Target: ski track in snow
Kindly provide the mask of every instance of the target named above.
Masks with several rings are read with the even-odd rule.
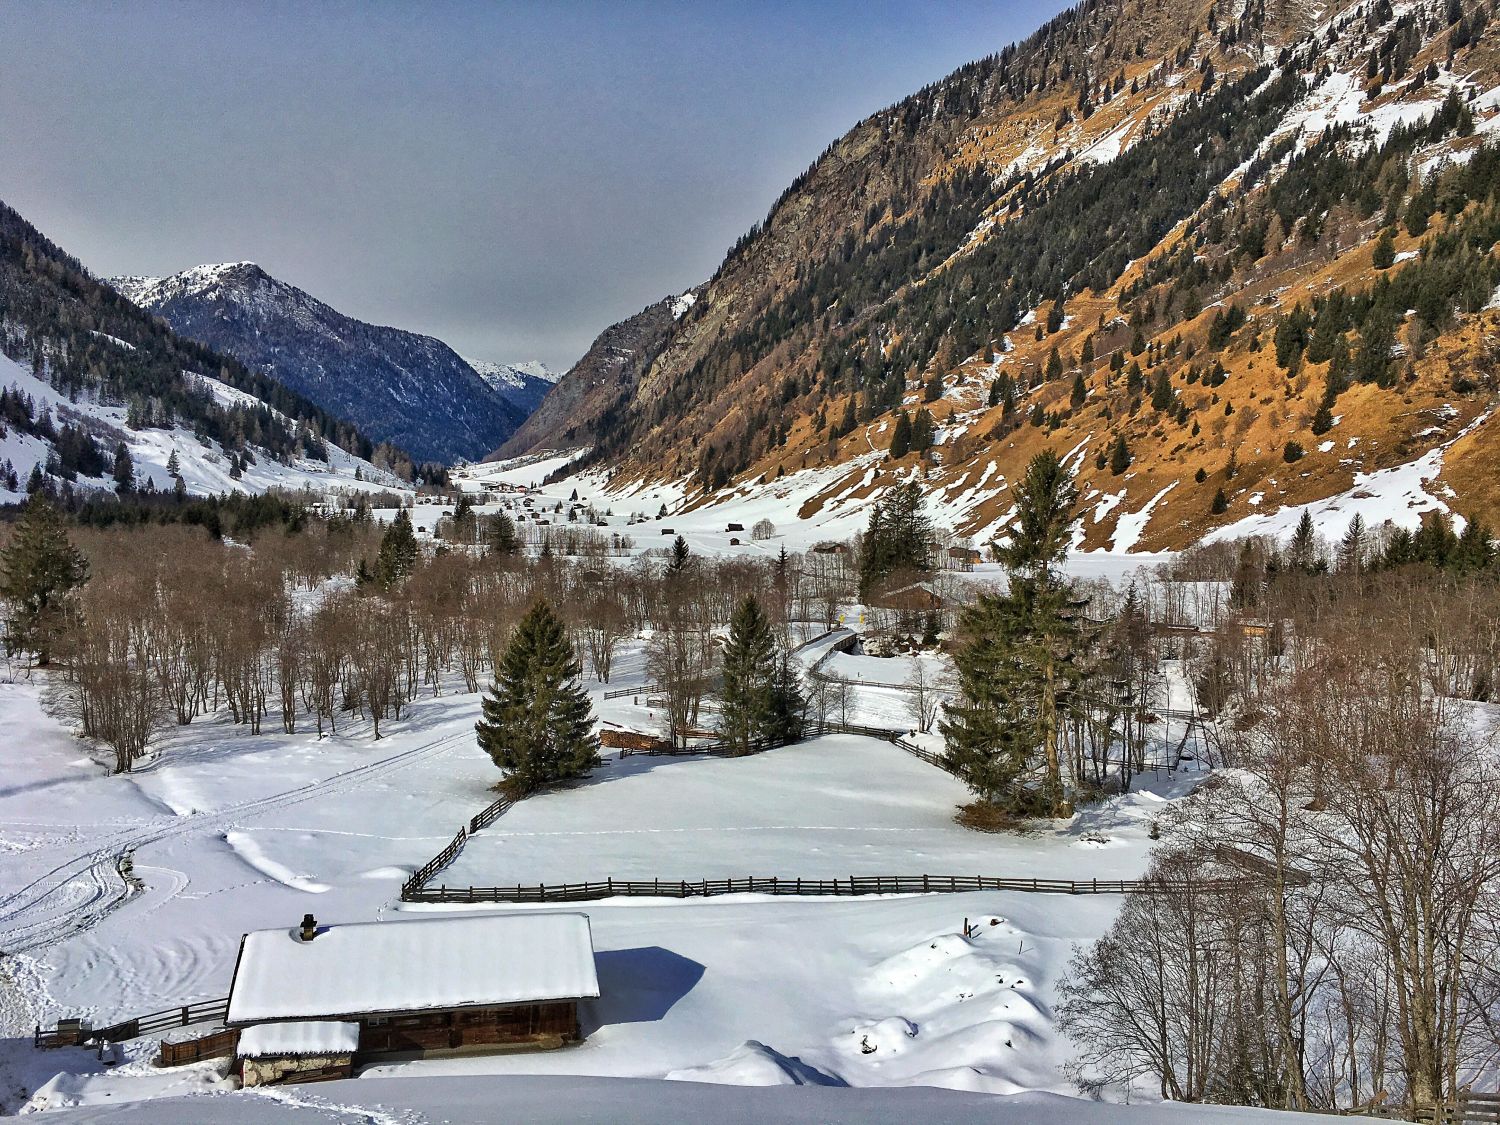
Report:
[[[446,752],[469,737],[466,730],[435,739],[423,745],[288,791],[212,812],[196,813],[172,821],[118,830],[93,841],[94,848],[51,869],[25,886],[0,897],[0,951],[11,956],[58,943],[93,926],[137,892],[121,873],[121,862],[136,848],[192,833],[212,833],[223,837],[244,821],[318,797],[340,793]],[[181,880],[167,898],[187,887],[187,876],[175,871],[170,877]],[[142,866],[139,871],[161,870]]]

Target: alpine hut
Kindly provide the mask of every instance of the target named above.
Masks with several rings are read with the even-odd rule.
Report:
[[[241,1031],[237,1056],[245,1085],[342,1076],[368,1060],[563,1046],[581,1039],[579,1003],[599,996],[589,918],[583,913],[552,912],[462,916],[324,926],[307,914],[301,925],[244,934],[232,981],[225,1026]]]

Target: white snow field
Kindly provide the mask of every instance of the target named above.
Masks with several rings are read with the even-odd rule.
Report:
[[[173,1097],[144,1104],[104,1105],[59,1112],[47,1118],[68,1125],[204,1125],[274,1125],[311,1120],[332,1125],[491,1125],[497,1121],[532,1125],[703,1125],[748,1125],[772,1122],[788,1125],[894,1125],[1001,1122],[1011,1125],[1218,1125],[1228,1124],[1313,1125],[1326,1119],[1303,1114],[1196,1105],[1109,1105],[1044,1094],[990,1096],[936,1089],[860,1090],[814,1086],[767,1088],[681,1082],[669,1084],[637,1079],[522,1077],[343,1081],[314,1087],[264,1088],[236,1097]]]
[[[881,740],[853,735],[831,735],[741,759],[631,757],[611,763],[581,787],[533,796],[473,837],[458,860],[434,881],[452,886],[578,882],[585,880],[762,876],[830,878],[854,875],[977,875],[1012,877],[1132,878],[1144,870],[1150,820],[1165,798],[1148,786],[1078,815],[1063,828],[1024,835],[976,833],[953,822],[954,807],[970,799],[959,780]],[[1180,777],[1167,783],[1178,791],[1188,783]]]
[[[484,1120],[465,1097],[518,1098],[523,1121],[586,1118],[592,1092],[533,1116],[541,1086],[404,1081],[445,1076],[562,1074],[674,1080],[671,1093],[644,1095],[609,1121],[679,1105],[640,1120],[682,1120],[720,1095],[696,1084],[948,1087],[977,1093],[1072,1092],[1059,1068],[1070,1052],[1051,1025],[1054,988],[1075,948],[1102,933],[1119,905],[1117,897],[988,893],[831,899],[739,895],[709,900],[615,899],[559,908],[399,904],[399,884],[490,799],[498,773],[473,741],[478,695],[423,696],[377,743],[366,722],[341,723],[337,735],[248,733],[218,718],[174,729],[135,775],[114,776],[43,707],[44,677],[0,684],[0,1053],[0,1110],[90,1108],[91,1120],[280,1120],[293,1113],[357,1121]],[[483,831],[434,883],[496,885],[624,876],[931,874],[1122,878],[1143,870],[1151,815],[1191,781],[1170,778],[1088,811],[1067,827],[1024,836],[972,834],[951,822],[964,789],[943,772],[880,740],[840,734],[742,759],[614,758],[580,786],[526,800]],[[308,911],[330,923],[557,909],[589,914],[602,997],[583,1006],[586,1042],[563,1051],[394,1063],[337,1086],[231,1095],[221,1062],[156,1070],[154,1039],[131,1040],[103,1051],[32,1049],[31,1029],[66,1014],[107,1022],[226,995],[242,933],[295,923]],[[894,1120],[865,1097],[782,1105],[725,1092],[729,1119]],[[645,695],[603,701],[604,684],[588,685],[602,719],[649,730]],[[966,1116],[978,1105],[928,1091],[914,1105],[930,1120]],[[1052,1121],[1083,1103],[992,1103],[1023,1120]],[[870,678],[899,683],[910,660],[855,659]],[[642,682],[638,643],[623,652],[611,689]],[[859,688],[858,706],[896,712],[900,690]],[[118,859],[129,851],[136,886],[121,876]],[[157,1101],[210,1091],[214,1100]],[[388,1111],[312,1108],[381,1105]]]

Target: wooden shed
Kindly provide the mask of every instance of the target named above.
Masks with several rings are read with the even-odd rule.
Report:
[[[321,926],[308,914],[300,926],[251,932],[243,937],[232,983],[225,1026],[241,1030],[238,1054],[245,1084],[325,1078],[377,1059],[558,1047],[582,1039],[577,1005],[599,995],[588,915],[570,912],[466,916]]]

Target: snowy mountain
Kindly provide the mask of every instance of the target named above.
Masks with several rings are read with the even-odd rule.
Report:
[[[1500,325],[1494,182],[1500,159],[1500,41],[1489,4],[1472,0],[1261,5],[1188,0],[1090,1],[1063,12],[1029,39],[962,68],[858,124],[791,184],[691,301],[611,327],[502,452],[578,449],[621,482],[681,487],[691,504],[716,504],[778,480],[807,493],[804,519],[833,502],[865,503],[901,477],[918,476],[945,524],[982,544],[1005,527],[1013,484],[1033,454],[1048,446],[1069,461],[1082,499],[1081,547],[1120,550],[1178,548],[1216,531],[1280,527],[1276,512],[1314,503],[1341,509],[1375,475],[1402,471],[1420,483],[1403,519],[1436,508],[1500,518],[1492,468],[1500,451],[1492,342]],[[901,415],[927,438],[899,441]]]
[[[29,367],[0,353],[0,393],[32,403],[36,419],[49,419],[51,428],[76,427],[89,434],[105,459],[98,473],[66,466],[56,439],[12,425],[0,437],[0,504],[24,501],[31,470],[38,467],[77,492],[114,492],[116,483],[112,476],[114,451],[123,442],[130,455],[136,489],[170,493],[175,486],[172,462],[188,493],[207,496],[231,492],[262,493],[272,490],[308,491],[329,500],[350,492],[410,492],[412,485],[393,472],[334,445],[325,444],[319,456],[292,455],[280,458],[253,446],[242,452],[196,436],[192,427],[180,424],[139,428],[129,425],[127,408],[95,396],[69,397],[33,373]],[[221,404],[257,412],[268,409],[261,401],[209,376],[185,374],[186,381]]]
[[[499,394],[529,416],[562,376],[539,361],[508,364],[463,357],[468,364]]]
[[[362,429],[376,440],[399,444],[419,460],[450,462],[482,455],[510,437],[527,413],[495,389],[441,340],[395,328],[372,325],[344,315],[300,289],[272,277],[252,262],[197,266],[166,278],[122,277],[110,282],[137,306],[163,317],[176,331],[237,358]]]
[[[87,274],[79,264],[8,207],[0,203],[0,504],[23,498],[35,473],[51,488],[66,492],[114,491],[123,448],[138,489],[171,492],[179,481],[194,494],[308,488],[320,494],[410,488],[411,462],[402,450],[376,446],[364,434],[273,380],[174,332]]]

